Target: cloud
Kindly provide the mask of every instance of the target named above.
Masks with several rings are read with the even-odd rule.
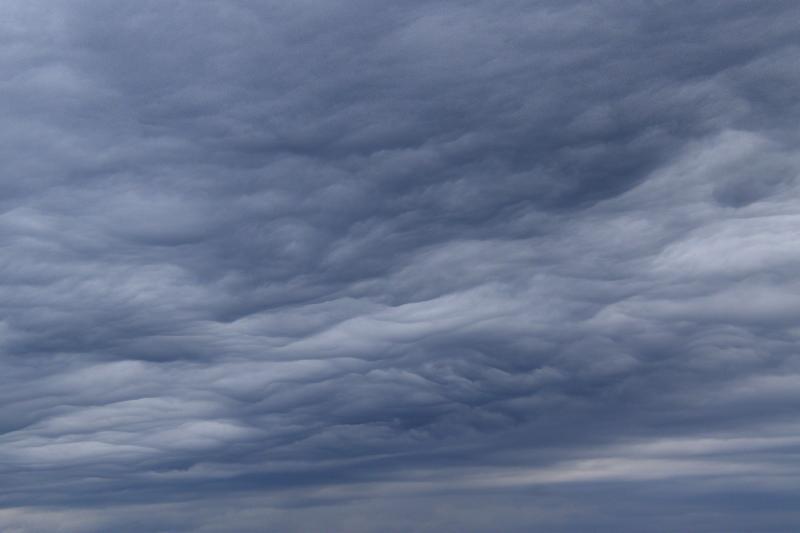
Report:
[[[796,289],[798,214],[797,4],[786,1],[708,3],[530,2],[184,2],[9,1],[1,9],[4,174],[0,180],[0,457],[0,529],[7,531],[263,531],[493,531],[789,531],[798,520],[790,501],[797,488]]]

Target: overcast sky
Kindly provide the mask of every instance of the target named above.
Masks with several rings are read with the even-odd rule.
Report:
[[[509,532],[795,533],[800,525],[800,128],[800,4],[794,0],[403,0],[4,0],[0,6],[0,320],[0,528],[4,533]]]

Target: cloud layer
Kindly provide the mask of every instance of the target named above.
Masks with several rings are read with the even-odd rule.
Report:
[[[799,66],[800,6],[795,2],[458,1],[404,2],[13,0],[0,6],[3,175],[0,179],[0,530],[21,532],[490,531],[794,531],[800,443],[800,367],[796,355],[800,295]]]

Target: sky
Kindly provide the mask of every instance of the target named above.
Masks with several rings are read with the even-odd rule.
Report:
[[[4,0],[0,6],[0,498],[0,528],[4,533],[507,532],[790,533],[800,528],[800,239],[800,3],[790,0],[404,0]]]

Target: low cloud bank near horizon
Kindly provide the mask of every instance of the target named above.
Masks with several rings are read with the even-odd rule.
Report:
[[[26,532],[436,531],[793,532],[800,520],[794,499],[800,487],[800,360],[796,357],[800,332],[800,100],[800,4],[795,2],[453,1],[368,2],[9,0],[0,9],[3,112],[0,190],[0,530]]]

